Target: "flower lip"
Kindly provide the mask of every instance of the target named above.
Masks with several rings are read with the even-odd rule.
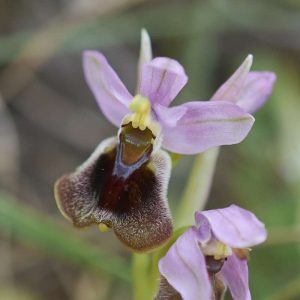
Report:
[[[95,224],[100,225],[100,229],[112,228],[117,237],[130,249],[140,252],[148,251],[161,245],[169,239],[172,233],[172,221],[167,202],[167,186],[169,181],[171,165],[169,156],[163,151],[159,150],[148,158],[147,153],[134,164],[127,166],[127,173],[125,177],[119,169],[117,174],[113,174],[117,151],[120,144],[116,138],[109,138],[101,143],[87,161],[74,172],[60,178],[55,185],[55,197],[59,208],[64,216],[77,227],[81,228]]]

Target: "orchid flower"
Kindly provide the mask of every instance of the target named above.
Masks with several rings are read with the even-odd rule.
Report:
[[[195,213],[196,225],[190,228],[181,236],[177,240],[168,251],[166,255],[159,262],[159,269],[163,279],[157,299],[171,299],[167,295],[177,295],[176,299],[191,300],[199,299],[204,300],[221,299],[226,287],[228,287],[234,300],[250,300],[251,298],[248,283],[248,277],[247,256],[248,248],[252,247],[265,241],[267,234],[264,225],[256,218],[254,214],[235,205],[232,205],[226,208],[210,210]]]
[[[168,107],[188,80],[183,67],[174,59],[163,57],[152,58],[151,43],[146,31],[142,31],[141,49],[138,70],[138,84],[136,96],[130,93],[102,54],[96,51],[85,51],[83,57],[83,63],[85,78],[102,112],[110,122],[119,128],[118,135],[102,141],[88,159],[73,173],[64,176],[57,181],[55,187],[55,196],[57,204],[62,214],[78,228],[98,224],[101,231],[111,227],[119,239],[128,247],[136,251],[150,250],[163,244],[172,235],[172,221],[167,200],[167,190],[171,167],[170,156],[163,149],[183,154],[193,154],[202,152],[212,147],[239,143],[246,137],[255,119],[243,109],[243,105],[248,108],[250,99],[255,98],[255,102],[263,103],[270,92],[271,84],[262,87],[257,82],[261,75],[253,79],[248,79],[249,59],[238,69],[238,73],[220,88],[211,101],[195,101],[172,107]],[[242,104],[236,101],[238,94]]]

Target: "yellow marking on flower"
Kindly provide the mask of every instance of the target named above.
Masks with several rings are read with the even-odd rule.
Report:
[[[228,246],[219,241],[217,241],[215,250],[214,255],[214,259],[218,260],[229,256],[232,254],[232,249]]]
[[[104,233],[108,231],[109,229],[109,228],[106,224],[102,223],[101,222],[98,226],[98,227],[100,231],[100,232]]]
[[[151,106],[150,102],[147,98],[140,95],[136,95],[131,102],[129,107],[134,113],[132,117],[132,124],[133,128],[138,128],[143,131],[147,128],[151,119]]]

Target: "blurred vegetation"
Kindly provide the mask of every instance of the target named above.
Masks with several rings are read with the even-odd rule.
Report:
[[[235,69],[249,52],[254,55],[254,70],[275,70],[277,81],[272,98],[256,115],[256,123],[249,137],[240,145],[222,148],[208,205],[209,208],[223,207],[230,203],[236,203],[256,213],[267,225],[270,237],[265,244],[252,251],[250,263],[250,280],[253,299],[284,300],[300,299],[300,97],[300,5],[298,0],[242,0],[171,0],[137,0],[41,1],[1,0],[0,5],[0,176],[0,270],[0,299],[88,299],[131,299],[129,262],[130,257],[111,233],[101,234],[95,229],[78,233],[58,213],[53,197],[52,188],[54,179],[78,166],[102,139],[115,133],[115,129],[104,119],[84,81],[81,66],[81,52],[85,49],[101,49],[130,89],[134,90],[136,78],[136,64],[139,47],[140,28],[146,27],[152,37],[155,56],[171,56],[183,64],[190,79],[187,86],[177,99],[177,103],[190,99],[208,99],[213,92]],[[176,166],[171,179],[169,197],[174,212],[194,157],[184,157]]]

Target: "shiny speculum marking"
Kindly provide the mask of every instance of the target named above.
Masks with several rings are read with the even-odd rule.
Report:
[[[147,160],[148,160],[153,149],[153,145],[152,143],[155,138],[150,129],[146,128],[146,129],[142,131],[137,128],[133,128],[131,123],[123,125],[120,135],[119,153],[120,155],[119,162],[127,166],[127,167],[136,168]]]
[[[156,181],[155,174],[147,166],[153,147],[151,142],[154,137],[152,133],[148,128],[143,131],[131,126],[131,122],[123,127],[119,137],[119,143],[113,150],[100,156],[93,171],[91,178],[91,186],[95,193],[95,198],[99,200],[99,205],[107,210],[118,214],[122,214],[140,206],[143,199],[150,199],[146,197],[152,191]]]

